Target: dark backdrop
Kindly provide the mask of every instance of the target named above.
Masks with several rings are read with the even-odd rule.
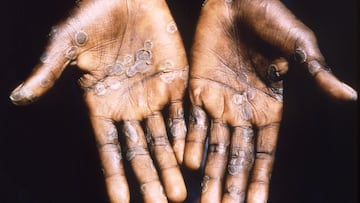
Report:
[[[19,0],[1,4],[1,23],[0,98],[0,203],[51,203],[106,202],[106,194],[91,129],[81,97],[81,93],[76,84],[77,72],[71,68],[66,70],[53,89],[39,101],[32,105],[24,107],[13,106],[8,99],[11,90],[27,77],[33,66],[37,63],[51,27],[61,18],[67,15],[70,8],[74,6],[74,0]],[[275,166],[272,179],[269,202],[284,203],[357,203],[358,181],[358,156],[357,102],[339,103],[330,101],[316,89],[311,80],[307,79],[300,68],[293,67],[285,80],[285,100],[284,119],[281,130]],[[322,51],[334,73],[341,79],[357,89],[358,70],[357,12],[358,8],[355,0],[338,1],[314,0],[288,0],[284,1],[291,10],[316,33]],[[201,2],[196,0],[168,0],[182,34],[187,49],[189,49]],[[199,191],[200,173],[185,171],[190,197]],[[189,179],[188,175],[199,175]]]

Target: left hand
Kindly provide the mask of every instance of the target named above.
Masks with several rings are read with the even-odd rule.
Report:
[[[192,58],[189,84],[192,107],[188,136],[185,148],[184,161],[185,165],[192,169],[196,169],[200,167],[203,156],[207,130],[210,124],[209,142],[202,188],[201,202],[266,202],[268,197],[270,179],[273,166],[279,129],[282,120],[283,96],[283,86],[282,79],[288,68],[288,60],[294,59],[304,67],[322,90],[333,98],[340,100],[357,100],[357,94],[353,89],[341,82],[325,68],[325,61],[318,48],[315,37],[311,30],[294,17],[291,13],[280,1],[272,0],[208,0],[202,10],[198,24],[191,54]],[[206,120],[209,116],[211,121]]]

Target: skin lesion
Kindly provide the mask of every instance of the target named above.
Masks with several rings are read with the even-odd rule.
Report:
[[[151,49],[152,47],[152,43],[150,40],[146,40],[143,47],[142,47],[133,54],[126,54],[117,58],[121,60],[117,60],[114,64],[106,66],[102,78],[97,79],[90,73],[84,75],[79,81],[80,85],[83,87],[86,92],[90,91],[94,91],[95,95],[101,96],[106,94],[107,90],[117,90],[124,86],[125,84],[129,82],[129,79],[134,77],[140,73],[141,76],[135,78],[143,79],[142,73],[146,75],[153,69],[152,64],[152,53]]]

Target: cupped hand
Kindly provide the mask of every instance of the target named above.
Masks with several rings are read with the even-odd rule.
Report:
[[[191,54],[189,87],[192,107],[184,157],[184,164],[191,169],[198,169],[201,165],[205,149],[207,150],[202,187],[201,202],[266,202],[268,197],[270,179],[273,166],[279,129],[282,118],[283,99],[283,77],[288,70],[288,64],[290,60],[301,64],[324,92],[333,98],[341,100],[357,100],[357,94],[353,89],[338,80],[326,67],[324,59],[320,52],[314,35],[311,30],[294,17],[291,13],[280,1],[272,0],[209,0],[204,3],[197,27]],[[208,145],[204,148],[209,131]]]
[[[13,102],[18,105],[24,105],[32,102],[41,96],[52,87],[63,71],[70,64],[75,65],[84,72],[78,83],[84,90],[84,100],[88,107],[90,119],[94,130],[100,158],[102,163],[106,185],[111,202],[129,202],[130,194],[123,164],[130,163],[141,188],[144,202],[182,202],[186,197],[186,188],[178,164],[182,161],[186,130],[184,121],[182,100],[187,82],[188,72],[188,65],[184,48],[178,30],[165,1],[161,0],[138,1],[114,0],[83,0],[68,19],[61,23],[52,30],[49,43],[39,64],[28,79],[13,91],[10,97]],[[168,123],[170,132],[168,134],[162,112],[165,107],[169,108]],[[119,132],[116,126],[117,121],[123,126]],[[122,154],[128,162],[123,161]],[[146,128],[145,133],[142,126]]]

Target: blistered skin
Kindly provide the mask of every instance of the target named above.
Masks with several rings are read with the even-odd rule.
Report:
[[[319,50],[314,33],[296,18],[279,0],[206,0],[203,6],[196,30],[191,56],[189,87],[192,107],[184,155],[184,163],[188,168],[197,169],[201,166],[204,153],[208,153],[204,168],[204,175],[202,186],[201,202],[207,203],[216,202],[241,202],[254,203],[267,202],[270,181],[274,160],[278,133],[282,119],[283,99],[283,77],[289,69],[288,64],[290,60],[302,64],[321,89],[331,97],[340,100],[357,100],[357,93],[353,89],[341,82],[325,68],[325,61]],[[208,148],[204,147],[208,135]]]
[[[146,1],[134,0],[130,1],[122,0],[83,0],[68,19],[55,27],[50,34],[51,37],[38,65],[28,79],[11,93],[10,97],[14,104],[24,105],[35,101],[54,85],[64,69],[70,64],[75,65],[85,73],[79,80],[79,84],[84,90],[84,99],[88,107],[90,119],[94,130],[110,202],[129,202],[130,198],[128,185],[124,170],[123,160],[127,159],[131,165],[139,182],[141,193],[145,202],[182,202],[186,197],[187,192],[178,164],[182,161],[186,131],[182,104],[182,100],[188,77],[188,65],[184,48],[178,30],[165,1],[161,0],[150,0]],[[171,132],[166,132],[165,121],[160,112],[165,106],[169,106],[169,121]],[[139,124],[145,120],[146,130]],[[118,129],[114,126],[118,121],[122,127]],[[175,139],[167,139],[172,133]]]

